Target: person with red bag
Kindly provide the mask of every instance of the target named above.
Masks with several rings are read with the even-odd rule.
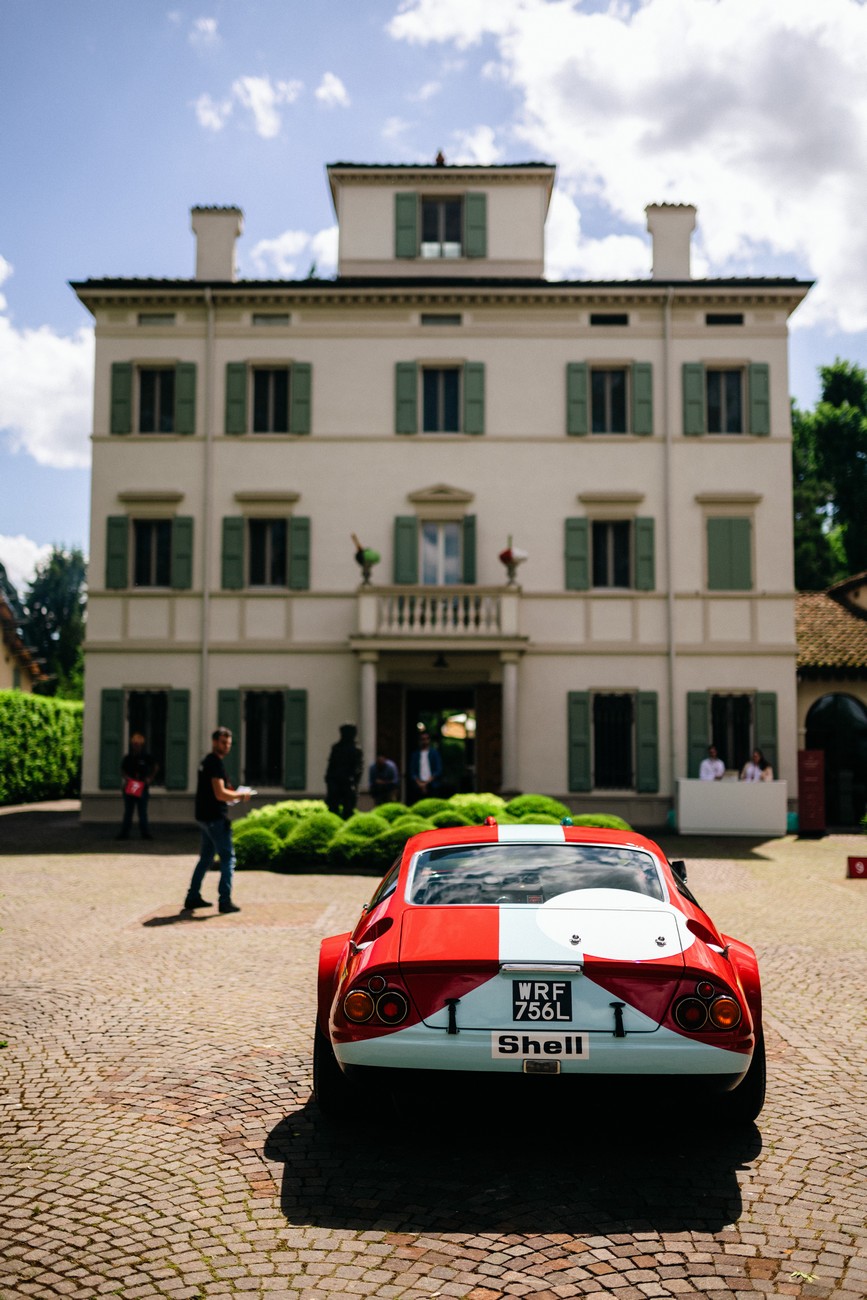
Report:
[[[122,825],[116,837],[119,841],[129,839],[134,816],[137,809],[142,840],[153,840],[148,818],[148,806],[149,788],[156,774],[157,764],[146,748],[146,741],[143,733],[135,732],[130,736],[130,749],[121,762],[122,792],[124,809]]]

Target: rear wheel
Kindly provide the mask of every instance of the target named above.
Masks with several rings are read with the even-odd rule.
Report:
[[[315,1099],[324,1118],[333,1123],[339,1123],[352,1117],[358,1105],[357,1091],[342,1072],[336,1058],[329,1038],[321,1029],[317,1021],[314,1039],[313,1064],[313,1089]]]
[[[766,1080],[766,1066],[764,1040],[761,1031],[757,1036],[755,1048],[749,1069],[742,1080],[732,1092],[725,1094],[721,1099],[723,1116],[730,1124],[748,1124],[754,1122],[762,1110],[765,1098]]]

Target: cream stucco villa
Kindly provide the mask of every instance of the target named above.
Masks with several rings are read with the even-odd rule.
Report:
[[[327,753],[343,721],[357,721],[367,761],[382,751],[405,771],[421,722],[440,737],[449,788],[547,791],[579,810],[608,809],[643,827],[664,822],[677,778],[694,773],[712,735],[731,768],[759,744],[795,795],[797,734],[787,321],[810,287],[797,279],[691,279],[691,206],[649,206],[653,274],[642,281],[553,282],[543,278],[544,228],[555,168],[537,162],[493,167],[332,165],[327,171],[340,231],[336,279],[240,281],[234,271],[240,209],[193,208],[197,268],[192,279],[87,279],[72,286],[96,320],[96,346],[83,816],[115,818],[120,758],[131,727],[144,729],[161,765],[152,816],[188,820],[197,764],[218,721],[235,730],[234,772],[267,798],[321,794]],[[353,539],[382,556],[365,583]],[[529,557],[510,575],[500,556],[510,543]]]

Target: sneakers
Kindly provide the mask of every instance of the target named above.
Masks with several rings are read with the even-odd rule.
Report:
[[[188,894],[184,903],[183,910],[193,910],[199,908],[212,906],[211,902],[202,898],[201,893],[195,896]]]
[[[219,903],[219,911],[221,914],[236,913],[240,911],[240,907],[235,904],[230,900],[221,900]]]

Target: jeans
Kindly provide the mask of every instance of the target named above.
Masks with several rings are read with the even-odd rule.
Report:
[[[231,824],[227,818],[220,818],[211,822],[198,822],[201,832],[200,858],[194,870],[188,893],[192,895],[199,895],[206,873],[212,864],[215,852],[220,859],[220,877],[218,890],[220,902],[230,902],[235,861]]]
[[[149,789],[147,784],[139,797],[134,797],[123,793],[123,799],[124,809],[121,834],[128,836],[130,832],[136,807],[138,810],[140,829],[143,836],[150,834],[148,815],[148,803]]]

